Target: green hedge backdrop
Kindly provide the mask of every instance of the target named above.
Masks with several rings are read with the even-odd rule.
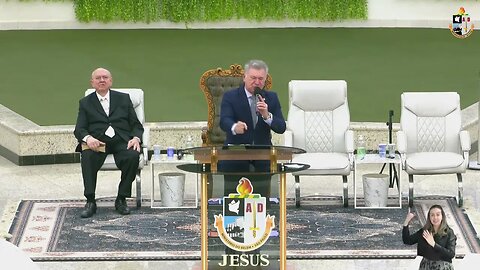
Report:
[[[175,22],[208,22],[221,21],[240,18],[257,21],[270,20],[292,20],[333,21],[347,19],[365,19],[367,15],[367,0],[246,0],[42,0],[47,2],[52,1],[74,1],[75,13],[78,20],[84,22],[96,21],[105,22],[119,21],[138,22],[151,22],[163,20]]]

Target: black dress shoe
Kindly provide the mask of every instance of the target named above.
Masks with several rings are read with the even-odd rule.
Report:
[[[118,213],[122,215],[129,215],[130,213],[130,209],[128,207],[125,199],[117,199],[115,202],[115,208]]]
[[[87,202],[85,205],[84,209],[81,213],[81,217],[84,218],[88,218],[92,216],[96,213],[97,207],[96,203],[94,202]]]

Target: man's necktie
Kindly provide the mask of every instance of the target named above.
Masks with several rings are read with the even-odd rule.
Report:
[[[251,96],[250,97],[250,108],[253,121],[254,127],[254,129],[257,123],[258,117],[256,111],[256,103],[255,96],[253,95]]]

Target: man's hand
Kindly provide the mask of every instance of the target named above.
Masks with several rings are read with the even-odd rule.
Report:
[[[257,96],[258,99],[257,104],[257,108],[260,114],[262,115],[263,119],[267,119],[269,116],[268,108],[268,104],[266,103],[264,98],[260,95]]]
[[[105,146],[105,143],[101,141],[100,141],[92,136],[89,136],[86,141],[87,144],[90,149],[95,152],[99,152],[99,147],[101,146]]]
[[[242,122],[243,121],[240,121],[236,122],[234,129],[235,134],[244,134],[247,129],[248,129],[246,123]]]
[[[140,140],[136,137],[133,138],[129,141],[128,142],[127,149],[129,149],[133,147],[133,150],[135,150],[139,152],[141,151],[140,142]]]

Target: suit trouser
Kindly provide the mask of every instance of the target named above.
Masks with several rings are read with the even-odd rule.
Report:
[[[95,196],[95,193],[97,181],[97,174],[105,161],[107,154],[113,154],[114,156],[116,166],[121,170],[121,180],[118,187],[118,196],[127,197],[131,197],[131,191],[132,183],[135,179],[139,163],[139,152],[132,149],[133,148],[127,149],[127,143],[122,141],[121,142],[111,143],[107,143],[105,153],[101,152],[95,152],[91,150],[84,150],[81,154],[81,164],[84,186],[84,193],[85,197],[91,196]]]

